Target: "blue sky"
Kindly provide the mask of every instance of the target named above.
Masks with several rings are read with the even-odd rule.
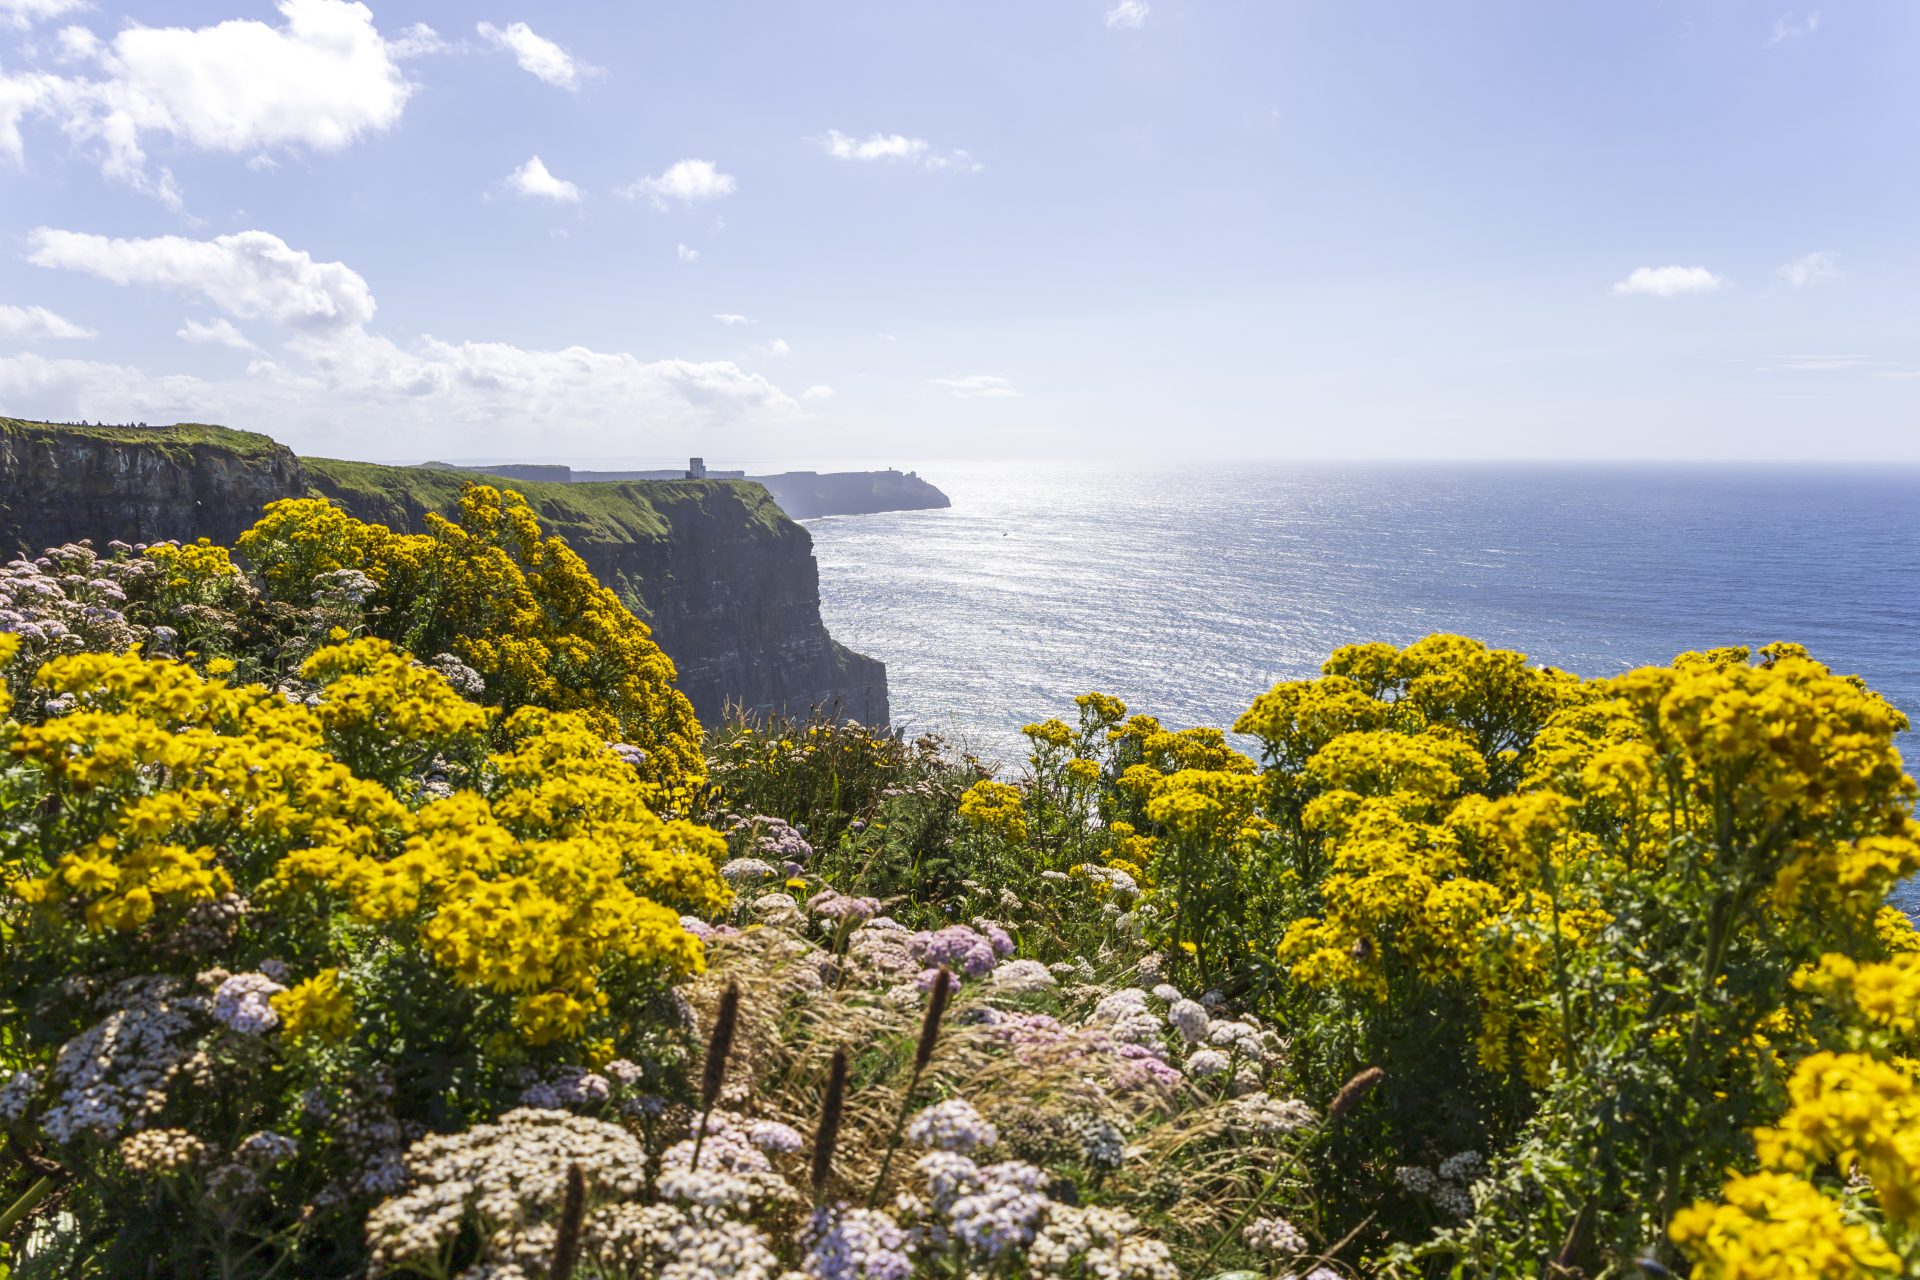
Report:
[[[99,420],[213,420],[270,432],[307,452],[374,458],[879,461],[952,457],[1281,459],[1309,457],[1920,459],[1919,8],[1902,0],[1817,9],[1698,0],[1587,5],[1140,0],[635,5],[224,0],[221,4],[0,0],[0,413]]]

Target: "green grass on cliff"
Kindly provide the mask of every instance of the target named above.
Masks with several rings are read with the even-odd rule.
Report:
[[[416,529],[425,511],[450,512],[467,482],[483,481],[521,493],[540,514],[550,531],[561,534],[576,548],[597,544],[660,540],[671,536],[676,525],[696,511],[710,515],[730,506],[744,513],[748,521],[773,530],[790,524],[765,488],[755,482],[722,480],[565,483],[514,480],[432,468],[403,467],[321,458],[301,459],[315,492],[341,502],[359,518],[401,529]]]
[[[165,454],[210,447],[224,450],[243,458],[268,457],[284,447],[267,435],[209,424],[183,423],[164,426],[135,427],[117,426],[80,426],[0,417],[0,434],[19,440],[55,442],[60,440],[89,439],[115,443],[145,445]]]

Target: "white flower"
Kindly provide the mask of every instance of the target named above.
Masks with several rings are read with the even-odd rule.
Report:
[[[1250,1221],[1243,1230],[1243,1237],[1248,1245],[1257,1251],[1277,1255],[1298,1255],[1306,1250],[1307,1242],[1303,1234],[1289,1221],[1280,1217],[1260,1216]]]
[[[1058,985],[1057,980],[1044,964],[1031,958],[1005,961],[992,973],[989,985],[996,992],[1002,994],[1026,994],[1053,988]]]
[[[906,1138],[917,1146],[950,1152],[967,1153],[993,1144],[998,1138],[997,1129],[983,1118],[971,1104],[963,1099],[955,1098],[930,1106],[919,1113],[907,1126]]]
[[[1196,1044],[1206,1043],[1211,1026],[1211,1021],[1205,1009],[1197,1001],[1178,997],[1172,1004],[1168,1012],[1168,1020],[1185,1041]]]
[[[281,1019],[270,1003],[270,997],[286,990],[284,986],[262,972],[234,974],[223,981],[215,991],[210,1012],[213,1018],[236,1031],[250,1035],[262,1035],[278,1026]]]
[[[1198,1048],[1186,1060],[1184,1070],[1190,1076],[1203,1079],[1218,1075],[1226,1071],[1229,1065],[1229,1056],[1213,1048]]]

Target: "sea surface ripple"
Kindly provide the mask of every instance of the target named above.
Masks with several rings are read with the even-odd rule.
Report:
[[[1858,674],[1910,715],[1920,710],[1920,467],[1369,465],[1155,468],[1034,464],[928,463],[920,473],[951,495],[953,508],[812,521],[826,623],[843,644],[886,661],[896,724],[943,733],[1010,767],[1024,756],[1020,725],[1055,714],[1071,718],[1073,695],[1097,687],[1172,725],[1227,725],[1273,681],[1311,676],[1333,647],[1362,640],[1407,643],[1433,631],[1460,632],[1587,676],[1664,662],[1683,650],[1794,639],[1838,671]]]

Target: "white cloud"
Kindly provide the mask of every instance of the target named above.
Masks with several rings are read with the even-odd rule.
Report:
[[[1656,268],[1648,267],[1635,268],[1626,278],[1612,285],[1612,292],[1617,295],[1643,295],[1667,297],[1714,292],[1723,286],[1724,280],[1703,267],[1670,265]]]
[[[477,33],[495,46],[512,52],[521,68],[548,84],[571,91],[577,90],[582,80],[598,70],[576,59],[557,43],[537,34],[525,22],[514,22],[503,29],[483,21],[476,25]]]
[[[1795,288],[1808,288],[1832,283],[1842,278],[1843,273],[1839,268],[1837,255],[1830,251],[1816,251],[1792,260],[1780,266],[1776,272],[1778,277]]]
[[[1145,23],[1150,11],[1149,5],[1139,0],[1121,0],[1106,12],[1105,19],[1107,27],[1115,29],[1138,29]]]
[[[821,141],[828,153],[836,158],[867,161],[882,159],[892,160],[917,159],[929,150],[930,145],[926,140],[897,134],[873,134],[862,141],[834,130],[830,130]]]
[[[44,307],[0,304],[0,337],[30,341],[46,339],[85,339],[97,336],[93,331],[66,319]]]
[[[736,180],[730,175],[719,172],[714,162],[700,159],[683,159],[673,164],[658,176],[643,176],[616,193],[630,200],[645,197],[656,209],[667,210],[670,200],[677,200],[686,205],[727,196],[736,190]]]
[[[1003,376],[978,374],[953,376],[929,379],[933,385],[947,388],[957,398],[1007,398],[1016,397],[1020,394],[1009,379]]]
[[[359,430],[358,447],[384,457],[403,450],[396,431],[414,431],[423,451],[492,438],[501,447],[524,442],[525,421],[566,422],[573,438],[606,447],[630,441],[633,422],[643,421],[663,432],[782,428],[802,414],[800,400],[731,361],[644,360],[632,354],[575,347],[540,351],[501,343],[421,338],[404,345],[367,329],[376,308],[365,280],[342,263],[320,263],[262,230],[198,241],[174,237],[116,240],[42,228],[31,235],[31,259],[42,265],[80,270],[123,285],[147,285],[205,297],[230,316],[268,321],[280,329],[280,353],[249,360],[244,375],[220,381],[161,374],[107,362],[46,360],[29,352],[0,359],[0,402],[41,416],[163,420],[185,419],[271,425],[283,432],[328,433],[337,448],[341,430]],[[193,341],[247,341],[228,321],[188,322],[179,335]]]
[[[0,77],[0,153],[21,158],[20,120],[29,115],[49,115],[74,143],[97,154],[105,173],[178,207],[180,195],[168,170],[150,174],[142,139],[160,133],[205,150],[240,154],[298,145],[329,152],[396,124],[413,89],[398,67],[393,49],[374,27],[368,7],[348,0],[280,0],[281,26],[240,18],[201,28],[128,26],[104,46],[80,34],[62,33],[62,48],[97,60],[99,78],[61,77],[37,73]]]
[[[805,401],[817,402],[832,399],[836,394],[835,389],[829,385],[821,384],[816,384],[803,391],[800,398]]]
[[[225,317],[217,317],[210,321],[202,322],[189,318],[175,335],[188,342],[201,345],[221,345],[240,350],[257,350],[256,345]]]
[[[784,339],[776,338],[771,342],[756,348],[761,354],[776,358],[786,358],[792,354],[792,349],[789,343]]]
[[[964,150],[936,151],[927,140],[900,134],[875,133],[861,139],[830,129],[826,134],[813,140],[830,156],[836,159],[865,162],[882,161],[907,164],[931,170],[956,170],[975,172],[984,168]]]
[[[139,239],[121,239],[42,227],[30,233],[28,261],[43,267],[80,271],[117,284],[155,286],[202,297],[233,316],[268,320],[297,329],[325,330],[366,324],[374,314],[375,302],[365,280],[343,262],[319,262],[267,232],[252,229],[203,241],[174,236]]]
[[[752,324],[758,322],[747,316],[735,313],[717,313],[712,317],[721,324],[730,326],[744,324]]]
[[[573,203],[581,200],[581,191],[573,182],[557,178],[547,168],[539,156],[535,155],[506,178],[508,187],[523,196]]]
[[[699,251],[681,242],[677,247],[677,254],[680,261],[686,263],[698,261],[701,255]]]
[[[1777,356],[1777,368],[1802,372],[1837,372],[1864,368],[1874,363],[1871,358],[1863,354]]]
[[[402,60],[430,55],[455,52],[457,47],[445,40],[430,26],[422,22],[406,28],[399,37],[389,42],[388,46],[391,57]]]
[[[1821,10],[1813,10],[1803,18],[1798,18],[1791,12],[1776,19],[1768,47],[1776,46],[1791,40],[1812,35],[1818,30],[1822,16]]]
[[[104,46],[97,36],[90,30],[82,26],[75,25],[62,28],[55,37],[58,47],[56,56],[59,61],[68,63],[89,61],[99,56]]]
[[[35,23],[82,10],[89,7],[87,0],[0,0],[0,23],[25,31]]]

